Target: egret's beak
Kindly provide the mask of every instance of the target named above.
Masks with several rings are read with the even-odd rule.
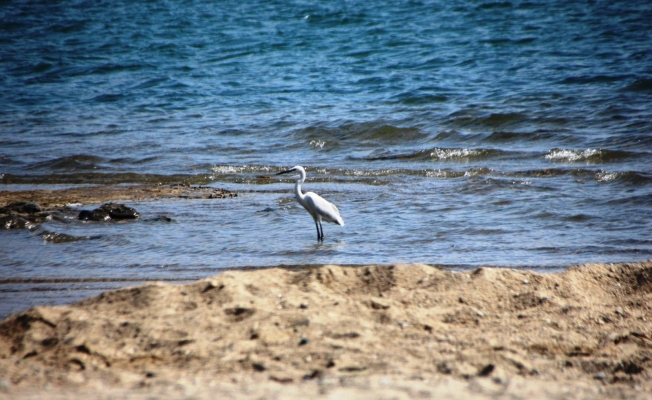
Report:
[[[293,172],[295,171],[294,167],[293,169],[289,169],[289,170],[282,171],[274,175],[279,175],[287,173]]]

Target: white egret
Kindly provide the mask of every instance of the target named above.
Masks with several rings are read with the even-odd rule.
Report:
[[[290,169],[280,172],[275,175],[290,173],[296,173],[300,174],[300,178],[296,181],[295,188],[295,194],[298,202],[310,213],[314,220],[316,225],[318,242],[324,239],[322,220],[328,222],[344,226],[344,222],[336,206],[315,193],[312,192],[302,193],[301,186],[306,178],[306,174],[305,169],[301,166],[296,166]]]

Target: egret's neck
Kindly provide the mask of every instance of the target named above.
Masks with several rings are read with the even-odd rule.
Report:
[[[301,186],[303,182],[304,182],[306,178],[306,174],[304,169],[300,167],[298,167],[298,171],[300,175],[299,179],[297,179],[295,186],[295,193],[296,197],[301,204],[303,204],[303,201],[305,197],[301,190]]]
[[[295,188],[295,194],[297,198],[297,199],[302,200],[306,196],[302,193],[301,189],[301,185],[304,181],[305,178],[301,178],[296,181]]]

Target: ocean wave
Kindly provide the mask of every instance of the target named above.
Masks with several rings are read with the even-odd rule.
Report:
[[[19,164],[19,162],[10,158],[6,156],[0,156],[0,165],[10,165]],[[0,144],[2,144],[1,142]]]
[[[604,183],[608,183],[612,182],[621,183],[628,185],[646,185],[652,183],[652,175],[648,173],[636,172],[637,171],[615,172],[611,172],[602,170],[595,173],[594,178],[597,182]]]
[[[551,161],[566,162],[580,162],[593,163],[612,162],[638,156],[638,154],[630,152],[617,150],[593,149],[589,148],[584,150],[562,149],[556,148],[550,150],[545,156],[544,158]]]
[[[487,129],[467,131],[450,130],[440,131],[433,139],[433,141],[443,141],[461,143],[467,143],[495,145],[502,145],[505,143],[520,143],[543,142],[553,141],[559,143],[576,143],[578,139],[576,134],[570,130],[558,127],[553,129],[519,130],[502,129],[502,127],[496,127],[499,129]],[[565,122],[538,118],[536,124],[538,126],[549,124],[563,125]]]
[[[322,140],[311,140],[310,145],[311,147],[316,148],[323,149],[326,143],[326,141]]]
[[[363,159],[368,161],[391,160],[411,160],[464,162],[479,160],[491,159],[507,155],[512,153],[494,149],[480,149],[458,148],[444,148],[436,147],[430,149],[420,150],[409,153],[398,153],[384,152],[379,154],[366,157]]]
[[[595,161],[599,161],[600,150],[596,149],[577,150],[559,149],[552,149],[544,158],[549,160],[558,161],[576,162],[581,161],[588,161],[593,158]]]
[[[409,141],[426,139],[429,135],[422,131],[417,127],[405,127],[399,126],[383,121],[359,122],[350,122],[346,121],[337,125],[321,124],[317,124],[296,130],[293,134],[311,141],[325,141],[329,142],[356,141],[362,143],[371,141],[376,142],[403,143]]]
[[[612,199],[608,199],[604,201],[604,205],[609,206],[621,206],[626,205],[639,206],[645,206],[647,207],[652,206],[652,196],[646,193],[647,194],[627,196]]]
[[[121,101],[130,97],[128,94],[122,93],[115,93],[111,94],[107,93],[108,94],[102,94],[94,97],[90,100],[100,103],[112,103]]]
[[[590,175],[593,171],[585,170],[580,170],[578,169],[572,170],[561,168],[546,168],[542,169],[535,169],[519,171],[514,172],[510,173],[511,176],[520,177],[545,178],[552,178],[572,174],[584,174]]]
[[[494,150],[477,149],[457,148],[434,148],[429,153],[430,158],[441,161],[456,160],[483,159],[498,152]]]
[[[210,175],[206,174],[197,175],[185,174],[166,175],[152,174],[125,173],[78,172],[80,173],[65,173],[35,174],[31,175],[25,174],[4,174],[0,175],[0,184],[41,184],[45,185],[68,184],[99,185],[122,184],[195,184],[200,185],[209,183],[213,180]]]
[[[146,63],[121,63],[111,64],[109,63],[90,67],[83,71],[83,75],[89,75],[93,74],[104,75],[126,72],[133,72],[148,68],[150,65]],[[147,81],[148,82],[159,80],[166,80],[166,78],[154,78]],[[136,86],[135,89],[139,89],[142,87]],[[143,88],[151,87],[149,86],[144,86]]]
[[[615,172],[600,171],[595,174],[595,180],[599,182],[608,182],[616,180],[618,178],[619,174]]]
[[[248,173],[261,173],[270,174],[274,173],[279,172],[285,169],[285,168],[266,166],[244,165],[216,165],[211,167],[211,171],[215,174],[222,175],[243,174]]]
[[[425,176],[429,178],[445,178],[443,179],[452,178],[457,178],[462,177],[466,175],[466,171],[461,171],[445,170],[440,169],[436,170],[425,170]]]
[[[338,168],[334,169],[315,166],[307,167],[308,179],[313,182],[366,183],[377,185],[391,182],[383,179],[395,176],[408,176],[446,179],[486,175],[494,172],[491,168],[448,169],[374,168]],[[246,166],[216,166],[211,169],[223,175],[218,178],[224,181],[242,181],[264,183],[258,179],[262,177],[271,178],[277,172],[283,171],[286,167],[266,166]]]
[[[549,169],[538,169],[504,173],[500,175],[519,177],[546,178],[553,178],[567,175],[571,175],[580,181],[584,182],[592,179],[600,183],[619,183],[629,185],[646,185],[652,183],[652,174],[638,171],[612,171],[576,168],[571,169],[563,168],[557,168]]]
[[[509,131],[495,131],[488,135],[484,140],[490,143],[499,143],[525,141],[527,142],[546,141],[553,139],[558,139],[560,135],[558,132],[549,130],[538,130],[529,132]]]
[[[215,173],[218,174],[233,174],[242,172],[242,171],[244,167],[228,166],[215,166],[210,169]]]
[[[564,84],[586,84],[605,83],[609,83],[616,82],[624,80],[631,79],[631,75],[586,75],[584,76],[578,76],[568,77],[564,79],[559,83]]]
[[[29,165],[25,168],[28,170],[40,170],[38,169],[49,170],[75,171],[86,170],[95,170],[100,168],[100,164],[104,161],[104,158],[98,156],[82,154],[61,157]]]
[[[476,5],[476,9],[481,10],[489,10],[507,8],[512,8],[513,4],[509,1],[505,1],[501,2],[490,2],[481,4],[477,6]]]
[[[488,115],[477,115],[476,110],[460,110],[449,115],[448,119],[450,124],[461,127],[472,126],[476,126],[490,128],[497,128],[499,127],[513,125],[527,120],[528,116],[523,113],[514,112],[496,113],[491,113]]]
[[[309,180],[315,182],[355,183],[379,185],[392,183],[391,176],[407,176],[444,179],[469,178],[480,176],[490,176],[494,179],[502,179],[512,184],[531,184],[534,179],[542,179],[571,175],[579,182],[595,181],[602,184],[618,184],[630,186],[652,185],[652,174],[640,171],[617,171],[597,170],[589,168],[547,168],[516,171],[496,169],[490,166],[474,166],[467,168],[374,168],[371,163],[369,168],[330,168],[317,165],[304,165],[308,171]],[[105,172],[73,171],[66,173],[0,174],[0,184],[29,184],[42,185],[75,184],[95,185],[100,184],[172,184],[205,185],[215,181],[254,184],[267,184],[276,182],[273,175],[291,166],[259,165],[208,165],[206,174],[179,174],[167,175],[126,172],[117,173]],[[456,150],[445,154],[444,162],[450,161],[452,157],[464,157],[465,152]],[[430,160],[430,151],[425,151],[424,160]]]
[[[646,79],[640,78],[638,79],[637,79],[632,83],[628,85],[624,88],[625,91],[640,92],[645,91],[652,92],[652,79]]]
[[[448,97],[444,95],[440,94],[435,94],[421,93],[417,91],[413,92],[408,92],[397,95],[393,97],[396,103],[413,106],[418,105],[424,105],[436,103],[442,103],[448,101]]]

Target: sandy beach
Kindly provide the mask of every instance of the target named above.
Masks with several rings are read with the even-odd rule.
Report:
[[[432,265],[316,265],[227,272],[184,285],[156,283],[110,291],[71,305],[32,308],[0,321],[0,398],[102,398],[296,398],[465,398],[644,399],[652,394],[652,262],[583,265],[550,275],[525,270],[484,267],[462,272],[447,271]],[[50,207],[85,201],[62,192],[3,192],[1,206],[14,201],[34,201]],[[121,200],[113,188],[110,197],[95,196],[92,201]]]
[[[622,399],[652,399],[652,1],[248,1],[2,1],[0,16],[0,400],[303,399]],[[320,222],[312,207],[328,211]]]

